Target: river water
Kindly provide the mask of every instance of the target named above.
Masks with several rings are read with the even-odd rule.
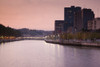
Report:
[[[2,43],[0,46],[0,67],[100,67],[100,48],[96,48],[82,47],[70,46],[66,46],[55,44],[46,43],[45,41],[35,40],[24,40],[22,41],[18,41],[6,43]]]

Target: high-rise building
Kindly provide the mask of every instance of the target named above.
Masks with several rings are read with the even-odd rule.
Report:
[[[73,6],[69,7],[65,7],[64,10],[64,19],[65,23],[68,23],[72,26],[74,22],[74,19],[75,7]]]
[[[86,30],[88,29],[88,22],[89,20],[93,20],[95,16],[94,12],[90,9],[86,9],[86,8],[82,10],[82,15],[83,25],[83,29]]]
[[[76,11],[74,15],[74,32],[78,32],[82,30],[83,27],[82,16],[81,8],[80,7],[76,7]]]
[[[67,25],[65,25],[65,26],[68,31],[69,28],[73,30],[71,31],[74,32],[80,30],[82,26],[82,18],[81,11],[81,7],[78,7],[73,6],[69,7],[65,7],[64,12],[64,19],[65,23],[67,23]],[[81,26],[80,27],[80,25],[81,25]]]
[[[89,29],[88,28],[88,22],[90,21],[91,22],[93,20],[95,16],[94,12],[90,9],[81,9],[81,7],[78,7],[72,6],[70,7],[65,7],[64,10],[64,20],[56,20],[55,23],[55,32],[58,33],[62,32],[73,33],[82,31],[82,29],[85,30]]]

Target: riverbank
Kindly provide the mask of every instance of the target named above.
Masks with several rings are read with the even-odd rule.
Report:
[[[44,40],[44,38],[42,37],[15,37],[13,38],[4,38],[0,39],[0,43],[10,42],[23,40]]]
[[[52,43],[57,44],[65,45],[78,46],[83,46],[96,47],[100,47],[100,42],[98,41],[90,41],[78,40],[52,40],[48,39],[50,40],[44,40],[48,43]]]
[[[24,39],[20,39],[16,38],[14,39],[0,39],[0,43],[10,42],[23,40]]]

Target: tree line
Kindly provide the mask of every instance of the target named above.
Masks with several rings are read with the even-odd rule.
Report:
[[[63,39],[78,39],[82,40],[86,39],[84,40],[89,39],[100,39],[100,32],[79,32],[77,33],[73,33],[75,34],[69,33],[65,34],[67,33],[60,34],[60,38]]]
[[[21,36],[21,35],[20,31],[17,30],[10,27],[5,27],[4,25],[0,24],[0,36],[12,36],[17,37]]]

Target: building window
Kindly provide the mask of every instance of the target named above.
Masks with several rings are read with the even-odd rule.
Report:
[[[68,13],[72,13],[71,9],[70,11],[69,9]]]

